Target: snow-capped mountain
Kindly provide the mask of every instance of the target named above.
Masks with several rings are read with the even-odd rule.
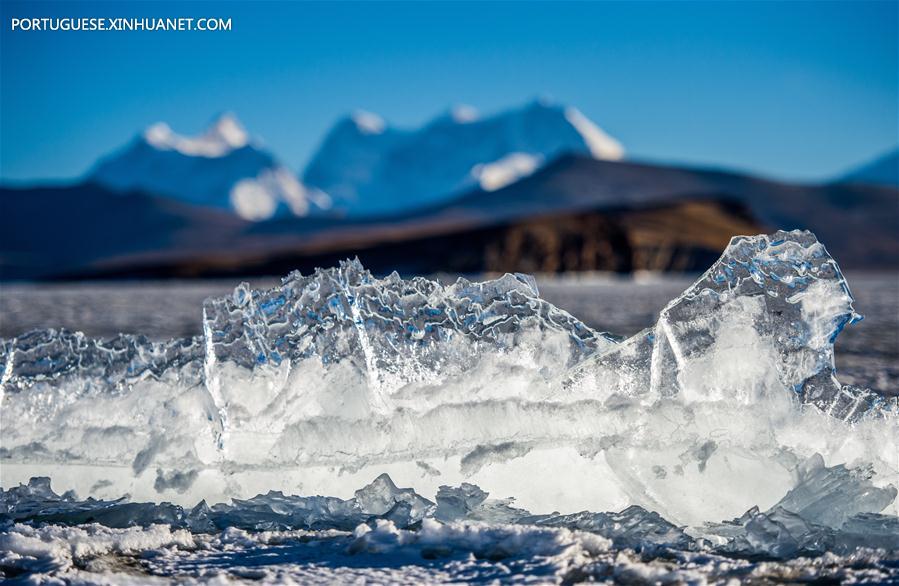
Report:
[[[576,109],[538,99],[520,108],[483,118],[470,107],[457,107],[416,130],[393,129],[375,114],[358,112],[340,121],[331,131],[305,170],[303,182],[328,194],[335,208],[355,216],[390,214],[447,201],[455,195],[478,187],[487,191],[495,190],[530,174],[562,153],[581,153],[597,159],[618,160],[624,156],[622,146]]]
[[[100,161],[88,175],[90,181],[116,191],[139,191],[169,197],[189,204],[230,210],[245,219],[257,221],[283,216],[299,216],[330,209],[355,218],[403,213],[444,202],[474,189],[496,190],[530,174],[563,153],[585,154],[597,159],[616,160],[623,156],[622,147],[575,108],[539,100],[516,109],[482,118],[471,107],[456,107],[416,130],[390,128],[378,115],[358,111],[335,124],[299,180],[286,166],[252,139],[232,113],[216,118],[207,130],[198,136],[180,136],[164,123],[152,125],[121,150]]]
[[[314,189],[308,189],[299,182],[292,172],[250,138],[246,131],[233,114],[223,114],[214,120],[207,130],[199,136],[191,137],[176,134],[164,122],[151,126],[123,149],[100,161],[89,175],[89,180],[118,191],[139,191],[171,197],[191,204],[228,209],[248,220],[264,220],[280,214],[306,215],[312,208],[328,208],[327,196]]]

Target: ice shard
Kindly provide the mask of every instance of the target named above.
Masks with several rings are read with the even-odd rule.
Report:
[[[769,396],[786,396],[785,391],[794,392],[801,402],[813,404],[839,418],[854,419],[890,406],[874,392],[840,385],[835,376],[833,344],[841,329],[862,317],[853,309],[853,298],[838,265],[811,233],[795,231],[749,237],[735,237],[718,261],[681,295],[663,309],[655,326],[581,365],[566,385],[572,392],[595,396],[609,396],[616,393],[653,399],[678,395],[688,402],[729,401],[749,405]]]

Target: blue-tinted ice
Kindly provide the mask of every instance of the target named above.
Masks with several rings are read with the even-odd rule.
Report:
[[[828,551],[847,555],[863,546],[896,550],[899,434],[895,399],[837,382],[832,345],[842,328],[858,319],[848,285],[835,262],[811,233],[797,231],[734,239],[719,261],[662,311],[655,326],[626,340],[594,330],[540,298],[534,280],[519,274],[477,284],[463,279],[447,286],[425,278],[374,277],[355,260],[308,276],[292,273],[277,288],[259,292],[241,284],[232,296],[205,302],[203,336],[160,342],[125,335],[98,341],[69,331],[37,331],[0,343],[3,365],[0,443],[4,488],[41,474],[96,501],[54,495],[43,481],[3,494],[7,520],[64,524],[96,521],[113,528],[160,523],[193,531],[344,531],[368,523],[352,540],[357,551],[402,550],[438,534],[459,545],[463,530],[437,529],[468,523],[536,527],[557,539],[563,530],[601,535],[611,547],[650,552],[660,547],[733,556],[785,558]],[[518,499],[487,500],[487,492]],[[593,541],[584,555],[599,555]],[[129,492],[130,501],[109,500]]]

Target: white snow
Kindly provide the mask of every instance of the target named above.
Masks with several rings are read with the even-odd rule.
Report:
[[[469,105],[463,104],[455,105],[451,110],[450,115],[453,121],[459,124],[465,124],[473,122],[479,119],[480,115],[477,109]]]
[[[322,209],[329,209],[331,200],[317,189],[304,187],[290,171],[282,167],[272,169],[264,169],[254,178],[241,179],[231,188],[230,197],[233,208],[240,217],[253,221],[265,220],[274,216],[280,204],[285,204],[294,216],[304,216],[309,212],[310,202]]]
[[[257,179],[243,179],[233,186],[230,194],[232,205],[239,216],[246,219],[256,221],[270,218],[275,212],[277,202]]]
[[[533,173],[541,165],[542,157],[524,153],[511,153],[496,161],[477,165],[471,171],[472,176],[476,178],[481,188],[487,191],[495,191]]]
[[[218,117],[208,129],[199,136],[191,137],[177,134],[164,122],[154,124],[145,131],[144,136],[148,143],[159,149],[166,150],[174,150],[188,156],[221,157],[236,149],[243,148],[249,144],[249,136],[234,114],[228,112]]]
[[[619,160],[624,157],[624,150],[620,143],[606,133],[574,107],[566,107],[565,112],[565,118],[581,135],[594,159]]]
[[[194,538],[188,530],[174,529],[167,525],[154,525],[147,528],[133,527],[125,529],[113,529],[94,524],[83,525],[75,527],[53,526],[34,527],[27,525],[17,524],[0,534],[0,566],[43,572],[63,573],[72,570],[75,562],[111,554],[131,555],[166,548],[180,548],[193,549],[196,545]]]
[[[107,529],[92,525],[70,528],[50,524],[37,528],[16,524],[0,532],[0,569],[24,583],[71,584],[322,584],[424,584],[453,583],[549,584],[582,582],[672,584],[712,584],[751,581],[770,582],[822,580],[852,583],[894,583],[898,576],[895,550],[862,548],[817,556],[791,556],[772,562],[767,545],[774,554],[797,547],[803,522],[786,526],[757,513],[752,520],[762,526],[751,528],[732,523],[715,526],[726,536],[708,535],[727,556],[705,545],[692,550],[668,546],[658,553],[614,546],[612,541],[588,530],[472,522],[441,523],[427,518],[418,529],[401,529],[386,519],[359,526],[353,532],[330,530],[248,531],[232,527],[217,533],[193,534],[156,525],[147,528]]]
[[[386,127],[385,121],[379,115],[363,110],[358,110],[352,114],[352,118],[360,132],[364,134],[377,135],[383,133]]]

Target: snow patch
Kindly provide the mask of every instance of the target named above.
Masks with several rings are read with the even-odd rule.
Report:
[[[193,137],[176,134],[166,123],[161,122],[153,125],[145,131],[144,138],[151,145],[158,149],[165,150],[174,150],[188,156],[199,156],[211,158],[223,157],[234,150],[247,146],[249,142],[249,136],[239,120],[232,113],[227,113],[218,117],[203,134]]]
[[[624,150],[621,144],[606,133],[574,107],[567,107],[564,112],[565,118],[582,136],[592,156],[597,159],[614,160],[621,160],[624,156]]]
[[[451,119],[458,124],[465,124],[477,121],[480,117],[478,110],[470,105],[461,104],[453,107],[450,113]]]
[[[373,113],[361,110],[356,110],[351,117],[357,128],[362,134],[375,135],[382,134],[386,127],[385,121],[379,116]]]
[[[261,221],[273,217],[281,204],[286,205],[294,216],[305,216],[309,211],[311,202],[321,209],[327,209],[330,205],[330,200],[327,195],[316,189],[303,186],[290,171],[282,167],[271,169],[265,169],[254,178],[242,179],[231,188],[230,199],[234,209],[240,217],[252,221]]]
[[[525,153],[512,153],[496,161],[489,163],[476,165],[470,173],[478,182],[481,188],[487,191],[495,191],[531,174],[538,169],[542,161],[542,156]]]

